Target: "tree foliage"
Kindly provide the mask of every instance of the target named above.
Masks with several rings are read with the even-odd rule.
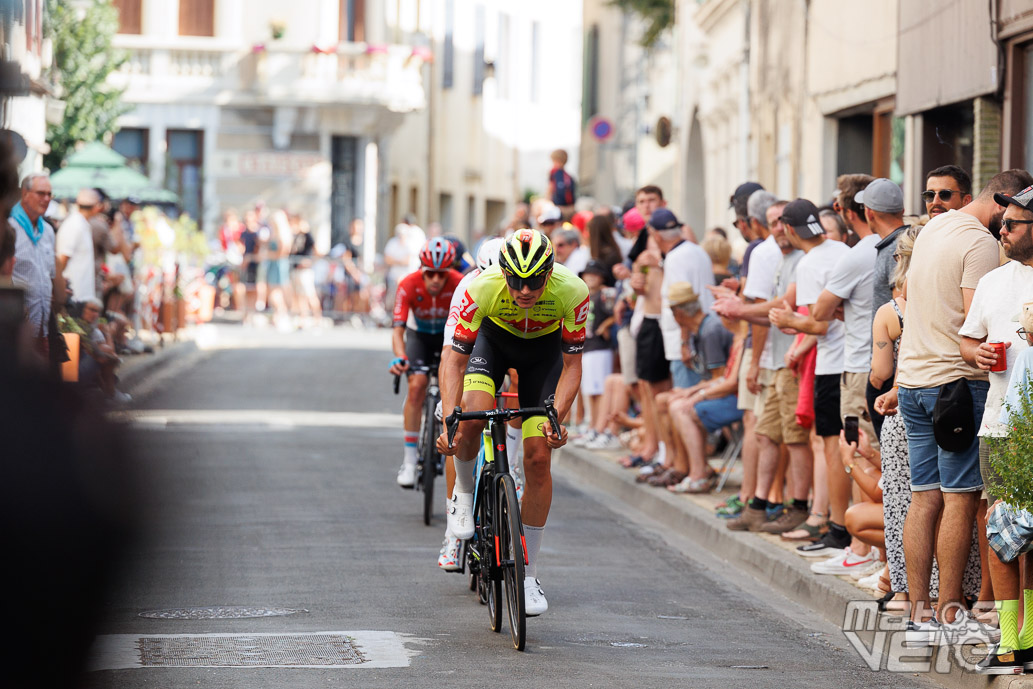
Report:
[[[1009,404],[1005,405],[1010,418],[1007,438],[989,438],[991,453],[990,458],[992,467],[996,475],[991,489],[1010,505],[1033,512],[1033,386],[1029,382],[1021,384],[1019,409],[1015,409]]]
[[[654,46],[664,32],[674,24],[676,15],[675,0],[611,0],[612,4],[624,11],[638,15],[646,24],[646,29],[640,40],[642,46],[648,48]]]
[[[77,143],[97,141],[117,129],[117,118],[129,108],[121,102],[122,90],[114,88],[106,82],[109,74],[120,68],[127,58],[124,52],[112,48],[112,38],[118,31],[118,11],[108,0],[88,0],[74,3],[69,0],[47,0],[48,27],[53,43],[53,81],[59,85],[59,95],[66,105],[62,123],[47,127],[47,141],[52,149],[43,162],[52,170],[56,170]]]

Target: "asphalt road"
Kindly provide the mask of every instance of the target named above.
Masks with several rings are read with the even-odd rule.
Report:
[[[138,667],[96,670],[87,674],[86,687],[435,687],[439,686],[660,687],[876,687],[928,686],[913,676],[870,672],[833,627],[755,582],[723,568],[711,553],[694,552],[661,525],[614,508],[605,497],[559,476],[538,569],[551,606],[546,616],[528,620],[527,653],[512,650],[507,629],[500,636],[489,631],[486,610],[467,589],[465,577],[439,571],[435,563],[445,524],[424,527],[420,518],[422,497],[394,485],[401,446],[401,398],[391,395],[386,332],[366,333],[348,329],[287,335],[223,326],[203,336],[203,350],[176,358],[136,387],[128,427],[139,465],[146,468],[152,527],[132,556],[107,607],[93,662],[97,668],[120,667],[106,648],[121,643],[139,651],[146,635],[239,635],[252,644],[258,636],[337,631],[367,640],[369,662],[345,668]],[[184,620],[141,617],[139,613],[197,606],[242,606],[301,610],[291,615],[258,618]]]

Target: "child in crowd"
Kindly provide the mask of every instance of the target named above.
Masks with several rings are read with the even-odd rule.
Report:
[[[560,209],[563,218],[568,219],[572,217],[576,195],[576,183],[573,177],[564,169],[569,156],[565,150],[557,149],[550,156],[553,166],[549,174],[548,189],[548,197],[556,207]]]
[[[614,322],[613,312],[616,296],[614,288],[603,286],[610,272],[607,266],[596,260],[590,260],[580,275],[589,288],[591,306],[586,327],[586,338],[582,360],[581,394],[586,401],[593,428],[578,440],[578,445],[587,445],[599,439],[598,423],[603,413],[602,397],[607,376],[613,372],[613,349],[611,345],[611,327]]]

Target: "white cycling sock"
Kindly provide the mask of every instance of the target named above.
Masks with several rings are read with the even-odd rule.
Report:
[[[545,527],[537,527],[524,524],[523,527],[527,552],[527,560],[528,564],[525,568],[525,577],[532,577],[537,578],[537,572],[536,565],[542,538]]]
[[[507,451],[510,467],[522,467],[522,429],[507,426]]]
[[[473,493],[474,489],[474,478],[473,473],[475,460],[464,461],[455,456],[454,458],[454,464],[456,471],[456,479],[453,493]]]
[[[403,463],[410,465],[416,465],[418,458],[416,445],[411,445],[407,442],[403,447]]]

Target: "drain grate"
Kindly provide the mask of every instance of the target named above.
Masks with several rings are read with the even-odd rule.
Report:
[[[143,667],[319,667],[359,665],[368,661],[351,636],[332,633],[310,634],[149,636],[138,638],[136,648],[139,654],[139,664]]]
[[[274,608],[239,606],[206,606],[202,607],[193,607],[153,610],[139,613],[140,617],[155,619],[186,620],[221,619],[238,619],[283,616],[309,612],[305,609]]]

